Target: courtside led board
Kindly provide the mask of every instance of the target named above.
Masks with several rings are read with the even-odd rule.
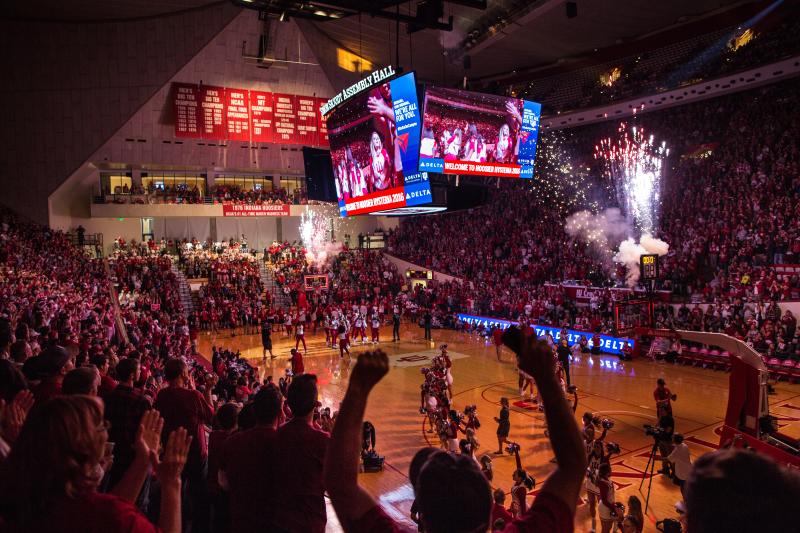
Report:
[[[419,171],[424,172],[493,176],[513,178],[532,178],[541,111],[541,104],[520,99],[447,88],[430,87],[426,90],[420,148]]]
[[[419,147],[420,117],[414,74],[409,73],[386,81],[385,76],[364,78],[370,82],[352,86],[358,91],[347,93],[348,99],[340,98],[338,105],[325,107],[329,112],[325,117],[328,131],[333,169],[340,212],[342,216],[357,215],[431,203],[432,199],[427,173],[417,172]]]

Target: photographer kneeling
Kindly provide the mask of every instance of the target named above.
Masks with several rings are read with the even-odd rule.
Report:
[[[519,364],[521,369],[534,377],[547,408],[545,412],[552,446],[559,464],[548,477],[530,508],[502,530],[508,533],[523,531],[572,531],[581,483],[586,467],[586,459],[581,437],[568,404],[555,377],[553,358],[549,347],[527,332],[522,335],[519,350]],[[325,462],[325,483],[335,510],[345,531],[393,532],[402,530],[401,526],[383,512],[374,499],[359,486],[357,477],[362,423],[369,393],[389,370],[388,356],[382,351],[362,353],[353,369],[350,380],[330,442]],[[476,533],[489,530],[492,500],[489,483],[471,458],[438,451],[431,454],[421,469],[414,489],[420,517],[424,530],[429,533]]]

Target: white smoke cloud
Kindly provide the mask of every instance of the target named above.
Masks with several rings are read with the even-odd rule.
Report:
[[[640,276],[639,263],[640,256],[644,254],[655,254],[662,256],[668,253],[669,247],[667,243],[648,234],[644,234],[638,242],[631,236],[635,234],[634,228],[622,214],[619,208],[610,208],[596,214],[586,210],[577,212],[567,218],[565,228],[566,232],[571,236],[589,244],[596,250],[606,271],[611,273],[614,263],[623,264],[627,267],[626,280],[626,285],[632,287],[637,284]]]
[[[638,243],[632,238],[628,238],[620,244],[618,251],[613,258],[616,263],[624,264],[627,270],[626,277],[626,285],[631,288],[637,285],[640,277],[640,256],[646,254],[666,255],[669,249],[669,245],[665,242],[659,239],[653,237],[649,234],[643,235]]]
[[[567,218],[565,228],[566,232],[571,236],[591,245],[599,255],[607,272],[613,268],[613,251],[618,243],[633,233],[633,228],[622,214],[619,208],[610,208],[596,214],[585,210],[577,212]]]

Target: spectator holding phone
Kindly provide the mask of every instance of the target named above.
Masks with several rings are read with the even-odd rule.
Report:
[[[548,478],[530,508],[520,517],[504,527],[506,533],[534,530],[553,532],[572,531],[576,506],[586,466],[586,460],[581,437],[571,411],[555,378],[554,363],[550,350],[545,343],[536,340],[529,331],[522,335],[518,352],[521,368],[536,379],[542,397],[548,408],[545,412],[549,429],[550,440],[559,465]],[[382,351],[361,353],[353,370],[328,449],[325,465],[326,486],[340,521],[346,531],[392,532],[401,530],[399,525],[381,510],[372,497],[358,485],[357,477],[362,423],[369,393],[389,370],[388,356]],[[415,490],[421,523],[427,533],[489,531],[493,503],[490,486],[473,459],[440,452],[431,455],[421,469]]]

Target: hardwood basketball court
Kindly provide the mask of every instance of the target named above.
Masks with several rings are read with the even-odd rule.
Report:
[[[365,418],[375,425],[377,437],[376,451],[387,459],[383,473],[360,474],[359,482],[374,496],[391,516],[413,525],[407,515],[414,497],[407,477],[409,463],[416,450],[427,445],[438,446],[438,437],[424,428],[425,417],[419,413],[421,368],[428,365],[441,343],[446,343],[453,362],[453,407],[460,411],[469,404],[477,405],[481,426],[477,433],[481,446],[476,455],[497,451],[496,431],[500,397],[508,397],[511,403],[511,440],[520,443],[523,467],[536,479],[538,488],[555,466],[548,439],[544,435],[544,416],[534,405],[519,398],[513,353],[504,348],[502,364],[497,361],[494,346],[482,338],[446,330],[434,330],[432,343],[423,339],[423,329],[404,323],[400,342],[382,341],[378,346],[390,356],[391,370],[372,393]],[[622,452],[611,460],[617,500],[625,503],[630,495],[638,495],[644,506],[649,478],[643,473],[654,441],[641,426],[656,423],[653,389],[657,378],[663,377],[678,399],[673,404],[676,432],[685,435],[693,459],[716,448],[728,396],[728,374],[720,371],[639,360],[622,363],[614,356],[584,357],[571,365],[571,381],[580,389],[576,420],[585,411],[593,411],[616,422],[605,441],[618,443]],[[338,351],[325,346],[324,333],[307,334],[308,352],[304,359],[306,372],[318,374],[321,403],[336,412],[346,389],[350,369],[358,353],[374,347],[353,342],[351,359],[340,359]],[[275,358],[263,365],[260,335],[200,334],[199,352],[210,355],[212,345],[241,350],[248,359],[277,380],[288,366],[289,351],[295,341],[276,331],[273,336]],[[800,437],[800,385],[779,383],[770,399],[770,412],[779,418],[782,432]],[[666,517],[676,517],[675,505],[681,498],[679,488],[657,473],[652,480],[652,489],[644,531],[656,531],[655,522]],[[515,461],[513,455],[493,455],[494,479],[492,486],[510,492]],[[580,504],[576,517],[576,531],[589,531],[588,505]],[[328,531],[341,531],[329,504]],[[381,328],[381,339],[391,338],[391,328]],[[638,487],[644,478],[642,493]]]

